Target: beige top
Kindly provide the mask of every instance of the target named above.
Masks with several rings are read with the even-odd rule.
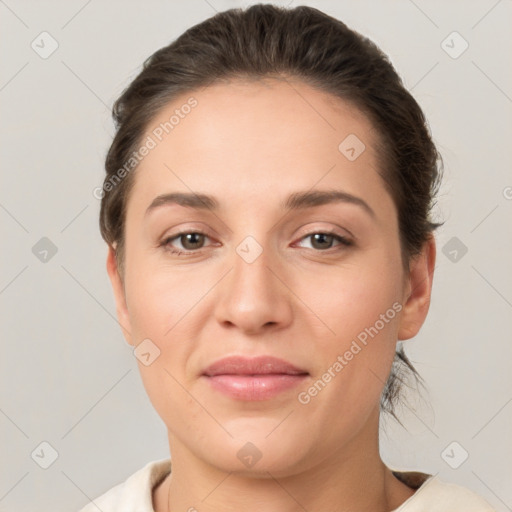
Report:
[[[470,490],[458,485],[445,482],[434,476],[418,472],[403,472],[392,470],[394,475],[405,484],[416,490],[415,494],[408,499],[399,507],[389,512],[495,512],[493,508],[482,498]],[[167,458],[150,462],[133,474],[122,483],[112,488],[81,509],[80,512],[133,512],[153,512],[152,501],[152,490],[171,472],[171,460]]]

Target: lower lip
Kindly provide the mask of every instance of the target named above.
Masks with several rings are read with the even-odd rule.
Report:
[[[271,374],[261,375],[240,375],[225,374],[213,376],[204,376],[213,388],[234,399],[250,401],[263,400],[270,399],[281,393],[291,389],[301,384],[308,375]]]

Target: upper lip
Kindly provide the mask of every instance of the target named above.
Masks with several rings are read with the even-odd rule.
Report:
[[[209,376],[224,375],[255,375],[276,374],[299,375],[307,374],[308,372],[293,365],[285,360],[270,356],[247,357],[241,356],[229,356],[216,361],[203,371],[203,375]]]

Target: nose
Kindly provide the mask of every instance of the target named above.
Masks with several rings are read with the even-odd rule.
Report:
[[[247,334],[256,334],[271,330],[279,330],[291,324],[293,316],[292,305],[293,294],[286,285],[287,278],[283,263],[279,262],[278,255],[271,254],[271,250],[264,247],[261,253],[257,255],[261,248],[250,243],[246,245],[242,244],[234,252],[231,262],[231,270],[225,278],[219,284],[217,291],[215,314],[217,321],[225,327],[232,328],[237,328]]]

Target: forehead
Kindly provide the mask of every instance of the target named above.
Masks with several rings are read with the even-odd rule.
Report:
[[[352,133],[363,140],[368,150],[367,155],[372,154],[379,137],[370,120],[351,103],[319,90],[295,79],[280,79],[266,78],[258,80],[233,80],[214,84],[206,88],[183,94],[162,109],[145,132],[155,138],[157,143],[167,141],[172,144],[172,139],[179,145],[181,156],[188,150],[197,156],[197,151],[216,154],[215,148],[220,141],[234,142],[232,156],[238,155],[245,150],[252,151],[256,149],[265,154],[270,150],[277,150],[281,157],[297,155],[304,149],[308,152],[328,150],[338,157],[338,144],[348,135]],[[304,141],[308,145],[303,148]],[[193,133],[193,139],[188,138]]]
[[[313,188],[316,182],[324,188],[343,186],[350,194],[384,194],[383,183],[379,175],[378,135],[370,120],[351,104],[297,80],[278,80],[269,78],[256,81],[241,80],[219,83],[181,95],[164,107],[148,126],[143,140],[151,141],[151,149],[139,164],[136,171],[134,192],[146,202],[162,192],[173,191],[207,191],[215,195],[257,200],[278,198],[298,188]]]

